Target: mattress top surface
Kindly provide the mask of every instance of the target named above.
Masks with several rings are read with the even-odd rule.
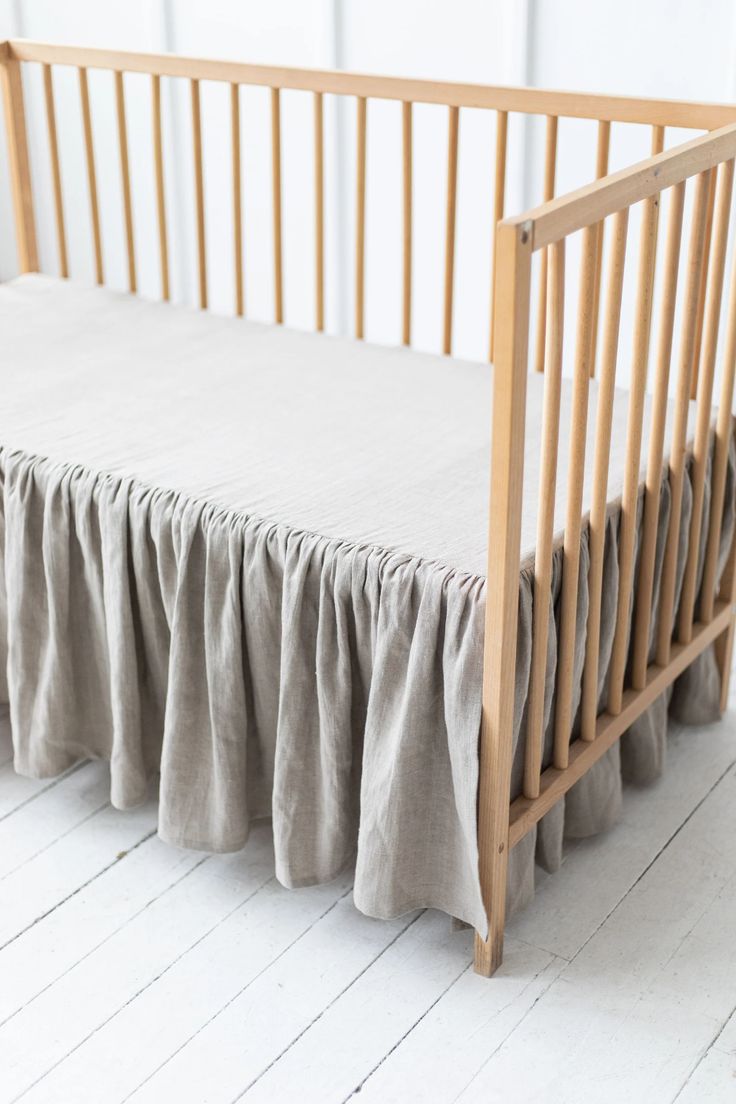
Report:
[[[119,475],[321,535],[403,552],[475,575],[486,576],[492,389],[492,366],[228,318],[33,274],[0,287],[0,323],[2,330],[0,446]],[[521,559],[530,557],[535,547],[544,377],[529,377]],[[628,394],[616,392],[608,499],[618,498],[623,482]],[[572,387],[563,382],[555,532],[564,525]],[[589,510],[597,385],[591,383],[584,511]],[[647,412],[642,457],[646,457]]]

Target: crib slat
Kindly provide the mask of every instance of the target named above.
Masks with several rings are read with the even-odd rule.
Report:
[[[728,705],[734,653],[734,639],[736,635],[736,621],[732,618],[728,629],[715,640],[715,650],[716,660],[721,679],[721,687],[719,707],[721,713],[725,712]],[[729,603],[733,609],[736,604],[736,539],[733,539],[723,574],[719,597]]]
[[[508,125],[508,111],[497,111],[496,116],[497,121],[496,138],[495,163],[494,205],[493,220],[491,258],[491,301],[489,349],[489,360],[493,362],[494,356],[495,311],[496,271],[495,251],[496,247],[497,225],[504,215]]]
[[[648,457],[634,628],[632,683],[633,689],[645,689],[648,670],[653,590],[663,462],[663,455],[672,351],[677,282],[679,267],[685,188],[684,181],[672,188],[664,265],[664,276],[651,426]]]
[[[120,162],[128,269],[128,284],[130,293],[134,293],[137,287],[131,188],[124,91],[124,76],[122,71],[117,70],[114,74]]]
[[[697,322],[693,359],[694,363],[691,384],[691,400],[695,400],[697,396],[698,383],[700,368],[707,288],[709,276],[709,261],[712,242],[717,180],[717,166],[710,169],[709,182],[708,206],[705,235],[704,258],[699,292]]]
[[[317,331],[324,331],[324,143],[323,96],[322,92],[315,92],[313,101],[314,113],[314,185],[315,207],[315,295],[316,327]]]
[[[587,226],[583,232],[583,236],[572,405],[572,413],[567,500],[563,554],[563,568],[558,662],[553,764],[558,769],[565,769],[568,764],[572,717],[573,670],[576,629],[579,571],[582,499],[584,480],[590,374],[590,358],[596,235],[596,226]]]
[[[366,189],[366,143],[367,121],[367,102],[365,97],[357,96],[356,101],[357,118],[356,123],[357,146],[356,151],[356,211],[355,282],[355,336],[361,340],[364,336],[365,251],[365,211]]]
[[[540,255],[539,302],[537,325],[535,363],[536,371],[540,372],[544,371],[545,354],[546,314],[547,296],[546,292],[548,263],[547,249],[545,247]],[[545,156],[543,190],[543,202],[553,199],[554,194],[557,148],[558,120],[557,116],[549,115],[546,121]]]
[[[564,319],[564,276],[565,238],[550,246],[549,302],[547,316],[547,360],[545,368],[541,469],[534,582],[532,653],[529,703],[525,752],[524,795],[531,799],[539,797],[544,735],[544,708],[553,550],[555,493],[558,455]]]
[[[403,197],[402,229],[403,271],[402,314],[402,340],[404,345],[409,345],[411,341],[412,256],[412,209],[413,187],[413,163],[412,102],[405,101],[402,105]]]
[[[55,221],[56,225],[60,275],[64,278],[68,277],[68,264],[63,201],[58,145],[51,65],[47,64],[42,65],[47,127],[54,199]]]
[[[447,355],[451,354],[452,338],[455,236],[457,189],[457,171],[459,120],[459,108],[451,105],[448,109],[448,151],[446,213],[445,257],[444,310],[443,353]]]
[[[274,275],[274,313],[276,323],[283,324],[283,274],[282,251],[282,194],[281,171],[281,126],[280,93],[279,88],[271,88],[271,136],[272,158],[272,200]]]
[[[599,313],[604,237],[604,222],[598,224],[596,239],[596,256],[593,307],[593,319],[590,370],[591,377],[595,376],[599,319]],[[596,158],[596,180],[606,176],[608,172],[610,145],[610,121],[603,120],[598,123],[598,136]]]
[[[603,573],[608,497],[608,484],[614,398],[629,212],[626,207],[613,216],[602,344],[601,370],[596,421],[593,492],[589,526],[589,549],[590,561],[588,581],[589,601],[581,711],[581,739],[591,742],[595,737],[599,693],[600,641]]]
[[[94,149],[87,71],[81,66],[78,71],[85,147],[87,173],[95,264],[95,276],[97,284],[103,284],[104,277],[101,235]]]
[[[162,296],[163,300],[168,301],[170,297],[169,280],[168,249],[165,202],[162,130],[160,76],[154,74],[151,79],[152,101],[153,144],[159,250],[159,256]]]
[[[680,643],[687,643],[691,640],[695,605],[706,470],[709,456],[715,362],[718,342],[725,260],[727,244],[734,171],[734,160],[720,164],[718,176],[717,199],[713,226],[714,238],[711,246],[708,282],[709,291],[703,330],[703,352],[698,383],[696,423],[692,469],[693,497],[689,536],[688,552],[679,610],[677,631]]]
[[[631,381],[627,427],[626,455],[619,535],[619,577],[616,620],[610,667],[610,678],[607,710],[613,716],[621,712],[623,688],[629,638],[629,620],[634,578],[634,561],[637,526],[637,510],[644,408],[648,369],[659,196],[655,195],[645,201],[642,215]]]
[[[685,461],[685,451],[699,294],[703,262],[710,172],[706,170],[698,175],[695,186],[687,266],[687,279],[682,315],[682,325],[669,468],[671,503],[660,589],[657,634],[656,663],[664,668],[670,660],[674,608]]]
[[[208,300],[207,289],[204,190],[202,153],[201,116],[199,81],[193,78],[190,83],[191,87],[191,97],[195,191],[195,204],[197,233],[199,301],[201,309],[206,309]]]
[[[235,294],[235,311],[238,316],[242,316],[244,312],[243,247],[242,212],[241,144],[240,135],[240,96],[238,83],[231,83],[230,88],[231,110],[231,154],[233,221],[233,255]]]
[[[717,420],[713,467],[709,526],[701,591],[700,619],[705,622],[712,621],[721,536],[729,448],[733,425],[733,399],[736,374],[736,254],[733,262],[727,314],[727,328],[723,361],[720,399]]]

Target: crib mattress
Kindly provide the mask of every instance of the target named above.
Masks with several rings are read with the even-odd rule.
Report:
[[[9,700],[17,770],[36,776],[55,775],[83,756],[111,761],[111,801],[121,808],[144,800],[152,779],[159,779],[159,833],[172,844],[209,850],[238,850],[254,817],[273,816],[277,877],[289,887],[327,881],[356,853],[355,902],[368,915],[391,916],[424,905],[442,909],[484,931],[475,822],[486,570],[492,367],[228,319],[33,275],[0,288],[0,701]],[[609,824],[621,798],[618,744],[512,852],[510,866],[511,905],[529,896],[535,857],[550,870],[559,861],[563,829],[580,836]],[[529,378],[512,789],[520,786],[531,651],[534,552],[543,379]],[[609,487],[600,668],[604,682],[615,614],[617,498],[621,492],[628,395],[617,394]],[[556,529],[564,516],[571,391],[563,387]],[[575,685],[580,686],[587,605],[587,534],[582,535]],[[547,668],[545,756],[549,759],[557,641],[553,617]],[[655,759],[667,723],[659,705],[641,723]],[[729,469],[724,548],[733,530],[733,465]],[[558,601],[562,560],[555,552],[550,603]],[[681,543],[684,554],[690,502],[686,478]],[[592,448],[596,385],[592,384],[589,447]],[[660,536],[669,510],[663,483]]]
[[[490,366],[222,317],[190,309],[154,304],[117,292],[31,274],[3,287],[0,296],[2,335],[3,446],[120,475],[322,536],[399,551],[483,578],[487,571],[488,497],[493,370]],[[522,518],[522,560],[533,555],[536,534],[544,378],[534,373],[529,379],[525,490]],[[608,495],[613,502],[623,489],[628,393],[616,391]],[[565,380],[562,391],[555,529],[561,533],[565,516],[567,473],[565,444],[570,440],[572,386]],[[597,384],[591,385],[585,512],[592,492],[592,450]]]

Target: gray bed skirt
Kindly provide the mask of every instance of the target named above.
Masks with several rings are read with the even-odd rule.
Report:
[[[356,854],[355,903],[371,916],[389,917],[420,906],[436,907],[484,932],[486,923],[479,884],[476,824],[485,580],[400,553],[326,538],[141,484],[18,452],[0,450],[2,517],[0,595],[0,700],[9,702],[17,771],[36,777],[53,776],[84,757],[110,760],[112,804],[133,807],[158,785],[160,836],[177,846],[218,851],[242,849],[253,819],[272,816],[278,879],[290,888],[331,880]],[[559,866],[564,838],[590,835],[611,826],[620,812],[622,782],[649,783],[664,767],[668,713],[698,723],[718,717],[718,675],[709,648],[511,853],[508,904],[516,908],[533,896],[535,861],[550,872]],[[512,794],[520,792],[531,650],[533,566],[521,569]],[[601,655],[602,696],[612,639],[617,591],[618,506],[609,509],[604,573]],[[581,682],[587,607],[587,532],[582,537],[575,686]],[[558,623],[552,618],[547,667],[545,755],[550,760]],[[735,483],[733,449],[728,470],[721,567],[733,532]],[[662,484],[655,604],[669,508],[669,484]],[[687,544],[692,487],[686,478],[681,527],[679,587]],[[555,553],[551,602],[557,611],[563,559]],[[707,479],[702,546],[710,510]]]

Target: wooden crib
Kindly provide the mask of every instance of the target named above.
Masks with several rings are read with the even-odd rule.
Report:
[[[448,115],[442,351],[452,354],[459,127],[464,108],[495,112],[495,165],[488,187],[494,237],[488,244],[493,290],[488,323],[489,359],[494,363],[490,514],[492,557],[488,571],[477,832],[488,933],[476,934],[475,969],[491,976],[502,961],[508,856],[513,848],[700,654],[715,642],[722,683],[721,708],[725,709],[736,616],[736,542],[718,584],[722,517],[731,434],[736,348],[736,278],[722,310],[736,148],[736,107],[415,80],[10,41],[0,45],[0,58],[20,271],[40,271],[21,72],[25,66],[42,66],[60,275],[70,275],[52,82],[55,66],[78,69],[96,280],[105,278],[87,70],[107,70],[114,81],[129,291],[137,288],[124,73],[150,74],[161,298],[170,296],[161,103],[161,79],[185,78],[190,84],[199,305],[208,307],[200,82],[229,84],[232,167],[233,302],[235,314],[244,313],[239,87],[250,84],[270,89],[275,323],[287,321],[283,282],[281,93],[292,89],[313,97],[313,131],[315,330],[325,326],[325,256],[324,97],[347,97],[356,109],[355,286],[354,337],[364,338],[366,227],[366,137],[371,99],[391,100],[400,105],[403,158],[395,173],[402,200],[401,341],[412,344],[413,104],[443,105]],[[566,241],[580,232],[582,240],[574,356],[573,429],[568,473],[553,762],[543,770],[542,755],[545,667],[550,614],[547,600],[535,601],[523,794],[510,801],[521,517],[529,363],[546,377],[534,579],[535,596],[547,596],[551,579],[559,440],[559,408],[565,337]],[[606,708],[598,709],[600,619],[613,391],[622,336],[633,345],[625,470],[620,523],[616,624]],[[542,206],[510,217],[505,200],[510,114],[543,115],[546,125]],[[591,184],[554,198],[558,126],[570,117],[597,121],[597,148],[591,151]],[[573,742],[573,666],[582,530],[589,527],[589,602],[579,735]],[[691,538],[675,624],[677,545],[691,397],[697,400],[693,455]],[[650,126],[652,157],[619,172],[608,173],[612,124]],[[633,334],[620,335],[629,210],[641,207]],[[653,663],[649,652],[661,479],[668,464],[672,501],[661,581]],[[594,454],[586,456],[589,382],[597,374],[599,387]],[[705,519],[704,490],[711,446],[716,369],[721,373],[708,515]],[[662,280],[655,282],[660,200],[668,197]],[[651,432],[647,458],[642,455],[642,427],[648,383],[653,390]],[[664,152],[667,128],[692,128],[694,139]],[[689,228],[681,309],[675,310],[684,224]],[[664,455],[665,409],[671,393],[675,404],[671,449]],[[593,498],[589,516],[582,516],[583,481],[593,464]],[[646,486],[637,562],[637,507],[645,459]],[[697,535],[708,524],[704,560],[699,560]],[[676,320],[680,328],[676,370],[671,371]],[[530,327],[536,316],[536,328],[530,359]],[[634,602],[632,644],[628,619]]]

